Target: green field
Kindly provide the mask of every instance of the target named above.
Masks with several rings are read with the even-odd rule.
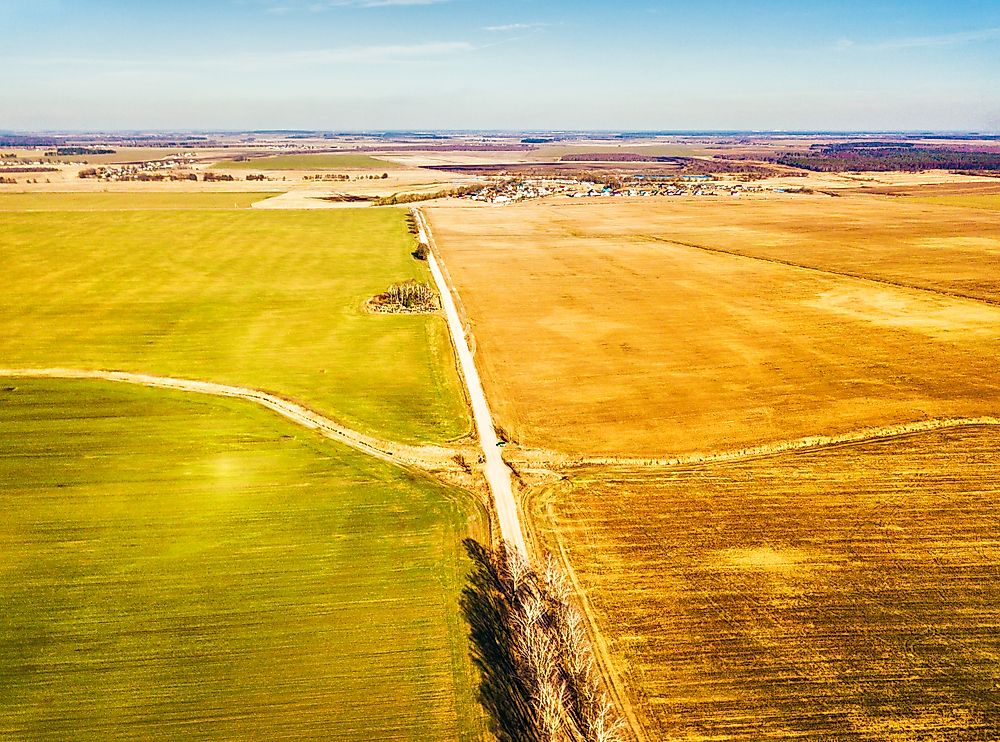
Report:
[[[3,379],[0,387],[0,604],[0,739],[247,739],[426,740],[478,739],[481,731],[458,599],[467,565],[460,540],[486,522],[482,509],[463,494],[340,447],[251,404],[106,383]]]
[[[158,210],[247,209],[254,203],[277,195],[276,193],[258,192],[87,192],[76,193],[37,192],[33,193],[0,193],[0,211],[73,211]]]
[[[4,367],[58,367],[115,369],[201,379],[265,389],[301,400],[346,424],[371,433],[408,441],[445,440],[464,435],[470,428],[444,319],[434,315],[373,315],[363,312],[363,302],[392,282],[412,278],[429,281],[426,265],[411,258],[414,241],[406,230],[402,210],[339,210],[335,211],[237,211],[7,212],[0,235],[0,270],[5,280],[0,298],[0,358]]]
[[[1000,211],[1000,194],[970,194],[966,195],[925,196],[917,197],[912,197],[905,199],[912,202],[990,210],[995,211]]]
[[[385,171],[400,168],[398,164],[379,159],[365,154],[324,154],[279,155],[242,161],[226,161],[218,163],[215,167],[223,169],[262,171],[368,169]]]

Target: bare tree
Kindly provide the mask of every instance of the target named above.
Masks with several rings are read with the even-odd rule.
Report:
[[[503,596],[504,611],[496,616],[504,624],[500,633],[508,638],[512,669],[517,674],[516,685],[524,690],[531,706],[532,731],[530,737],[548,742],[621,742],[624,725],[604,690],[587,634],[584,618],[574,603],[572,591],[557,563],[550,557],[544,562],[540,572],[536,572],[518,552],[504,543],[489,553],[489,570]]]

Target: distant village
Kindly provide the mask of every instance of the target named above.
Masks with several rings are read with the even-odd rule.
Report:
[[[615,197],[694,196],[738,198],[743,194],[764,192],[770,190],[759,186],[717,181],[708,175],[684,175],[674,177],[652,176],[633,176],[625,179],[602,183],[572,178],[508,178],[495,181],[472,194],[460,197],[471,200],[494,204],[506,204],[554,195],[560,195],[576,198]]]

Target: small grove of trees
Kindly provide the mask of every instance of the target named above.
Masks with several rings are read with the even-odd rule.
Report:
[[[334,173],[326,173],[322,174],[308,175],[303,176],[303,180],[332,181],[346,181],[350,180],[350,176],[346,174]]]
[[[504,543],[491,550],[468,538],[465,545],[474,565],[469,584],[463,593],[462,606],[469,624],[475,662],[481,670],[480,699],[492,718],[493,730],[501,742],[621,742],[624,724],[604,691],[580,611],[572,604],[571,591],[560,569],[551,558],[536,572],[516,551]]]
[[[404,204],[449,197],[455,197],[475,194],[482,190],[483,186],[474,185],[428,193],[419,193],[393,194],[389,196],[376,199],[372,204],[376,206],[386,206]]]
[[[434,311],[438,308],[438,298],[434,291],[426,284],[413,280],[393,284],[384,292],[372,298],[369,303],[376,310],[385,312],[398,311],[411,312]]]

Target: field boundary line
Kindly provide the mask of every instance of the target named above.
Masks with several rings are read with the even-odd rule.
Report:
[[[848,445],[857,445],[904,436],[959,427],[988,426],[1000,426],[1000,418],[991,416],[961,418],[956,417],[936,418],[888,426],[868,427],[845,433],[827,436],[817,435],[706,454],[696,453],[663,458],[589,457],[577,459],[570,465],[581,466],[635,466],[664,467],[718,463],[774,456],[788,452],[819,449]]]
[[[540,489],[529,490],[526,497],[526,504],[545,509],[545,519],[550,526],[549,531],[552,535],[558,548],[558,556],[580,605],[581,611],[586,621],[587,632],[590,639],[593,655],[609,692],[617,706],[622,712],[630,731],[637,742],[646,742],[648,737],[629,698],[629,693],[613,659],[610,648],[602,631],[596,614],[569,558],[564,541],[555,527],[555,515],[551,500],[562,481]],[[529,517],[528,523],[533,543],[538,544],[543,541],[539,527]]]
[[[211,382],[130,372],[59,368],[11,369],[0,369],[0,378],[38,378],[64,380],[96,380],[131,384],[150,388],[165,389],[212,396],[245,400],[270,410],[300,426],[316,431],[328,438],[386,462],[428,470],[451,467],[455,451],[439,446],[413,446],[375,438],[346,427],[302,405],[261,390]]]
[[[1000,300],[996,300],[928,287],[924,287],[893,280],[866,275],[817,267],[778,258],[758,256],[718,247],[713,247],[664,238],[651,235],[638,235],[641,239],[699,250],[706,252],[768,263],[843,278],[848,278],[896,288],[924,292],[947,298],[970,301],[1000,307]]]

